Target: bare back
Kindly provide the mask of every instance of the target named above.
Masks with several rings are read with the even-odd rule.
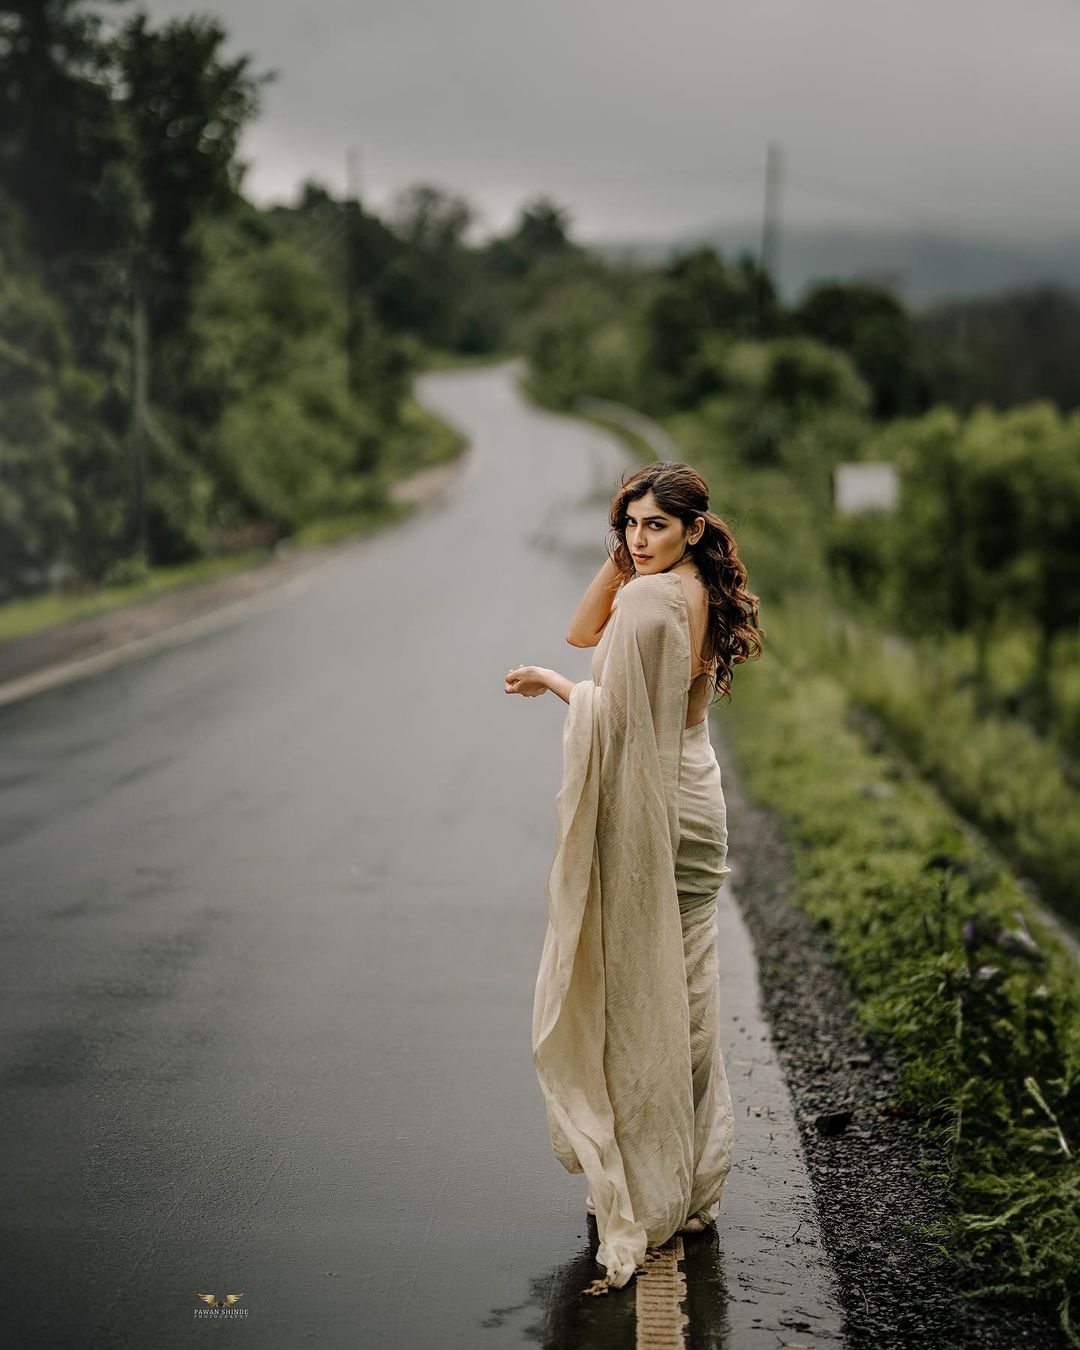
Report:
[[[695,679],[710,670],[711,651],[706,649],[711,646],[708,631],[709,603],[708,593],[693,568],[680,567],[673,570],[679,577],[683,585],[687,603],[691,635],[691,676]]]
[[[711,639],[708,631],[709,603],[708,593],[691,565],[672,569],[682,582],[687,603],[691,642],[691,682],[688,701],[686,727],[697,725],[705,719],[713,690],[711,651]]]

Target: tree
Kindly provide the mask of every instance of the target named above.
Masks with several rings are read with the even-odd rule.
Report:
[[[886,288],[868,283],[827,281],[811,286],[791,315],[792,328],[850,354],[874,393],[874,415],[884,418],[922,411],[928,404],[924,378],[917,358],[914,326],[902,303]]]
[[[935,397],[948,400],[967,412],[981,402],[1002,408],[1040,399],[1051,399],[1064,410],[1080,407],[1080,364],[1074,355],[1080,348],[1080,296],[1063,288],[1047,285],[997,296],[941,303],[920,316],[918,322]]]
[[[113,98],[113,52],[102,33],[102,19],[77,0],[16,0],[0,6],[0,179],[21,220],[21,240],[32,252],[46,286],[61,298],[69,314],[73,359],[103,370],[121,358],[127,334],[115,332],[114,314],[128,287],[129,244],[142,216],[138,187],[130,160],[130,143],[123,117]]]
[[[102,17],[86,10],[81,0],[10,0],[0,5],[0,161],[6,192],[27,217],[36,255],[50,265],[71,257],[108,254],[128,234],[133,221],[130,180],[126,180],[128,150],[123,123],[112,98],[111,51],[102,36]]]
[[[465,233],[474,220],[473,210],[464,199],[432,185],[424,183],[410,186],[397,195],[390,224],[397,235],[414,249],[436,256],[452,254],[463,247]]]
[[[274,75],[250,76],[248,56],[226,63],[219,53],[227,33],[215,20],[197,17],[175,20],[159,30],[150,30],[146,13],[138,13],[123,29],[117,49],[124,89],[123,106],[131,127],[137,173],[149,207],[142,262],[152,332],[158,339],[178,334],[185,326],[202,256],[195,226],[236,204],[244,169],[235,156],[243,126],[259,109],[259,87]]]
[[[569,239],[569,214],[547,197],[541,196],[524,207],[512,232],[508,236],[491,241],[487,251],[491,268],[497,276],[516,278],[525,275],[544,259],[581,251]]]
[[[761,273],[751,256],[744,253],[733,267],[710,247],[702,247],[676,257],[667,267],[644,314],[648,361],[661,376],[669,377],[682,386],[682,397],[696,397],[703,391],[685,385],[704,340],[711,334],[720,333],[736,337],[751,337],[758,327],[759,293],[765,288],[764,308],[768,312],[776,303],[771,281]]]

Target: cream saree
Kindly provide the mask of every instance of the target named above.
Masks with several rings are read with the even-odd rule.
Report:
[[[690,631],[682,581],[672,573],[639,576],[619,591],[593,662],[593,677],[572,686],[563,734],[563,781],[556,799],[556,844],[546,892],[549,919],[534,999],[532,1046],[555,1156],[568,1171],[587,1176],[600,1238],[597,1260],[608,1284],[623,1287],[643,1262],[647,1246],[663,1243],[695,1213],[714,1218],[731,1164],[733,1116],[718,1038],[714,901],[707,894],[726,877],[726,833],[718,775],[706,729],[684,730],[691,670]],[[707,820],[720,823],[694,835],[683,909],[679,892],[680,806],[707,797],[714,803]],[[680,794],[680,776],[694,778],[696,797]]]

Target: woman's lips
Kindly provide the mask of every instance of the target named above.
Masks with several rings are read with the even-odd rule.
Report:
[[[633,554],[634,558],[639,561],[644,561],[650,559],[651,555]]]

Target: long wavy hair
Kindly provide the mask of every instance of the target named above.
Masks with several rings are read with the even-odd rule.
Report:
[[[690,527],[698,516],[703,517],[706,525],[698,542],[687,546],[684,556],[693,559],[709,597],[709,620],[715,695],[730,697],[733,666],[761,656],[765,631],[758,623],[759,597],[749,589],[747,572],[738,555],[735,539],[724,520],[709,509],[708,483],[690,466],[682,462],[658,461],[643,467],[623,481],[611,504],[608,551],[624,585],[637,575],[625,538],[629,502],[641,499],[651,489],[661,510]]]

